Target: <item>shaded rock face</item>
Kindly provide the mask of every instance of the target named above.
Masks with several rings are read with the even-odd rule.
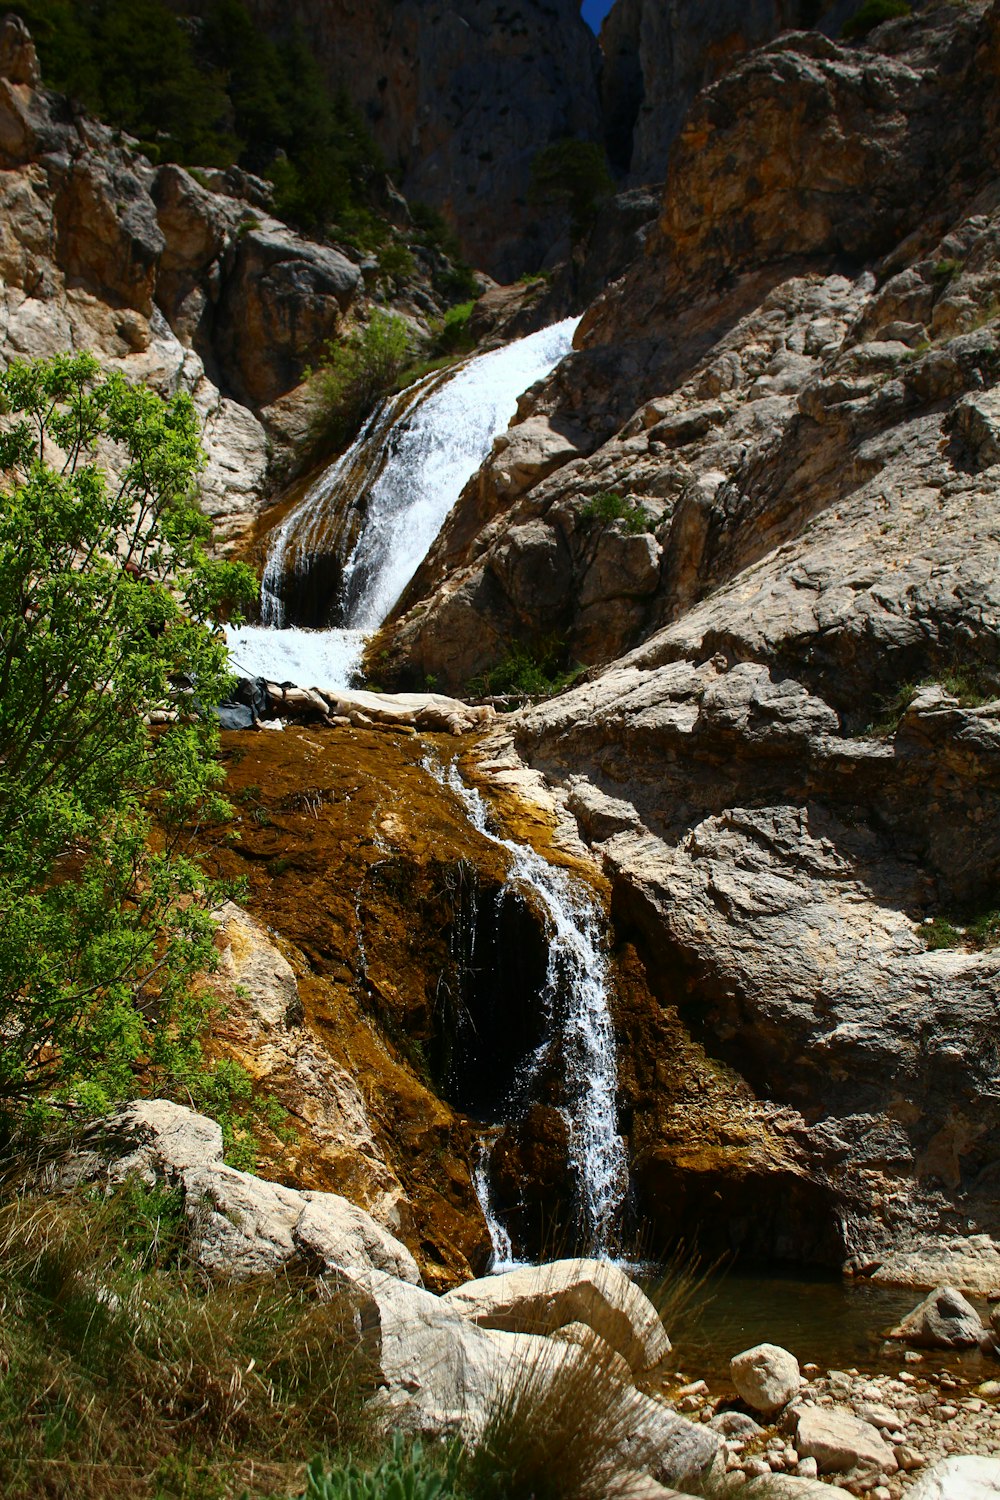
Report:
[[[1000,1236],[996,1039],[1000,957],[970,944],[929,952],[919,925],[928,917],[995,910],[999,885],[1000,524],[995,503],[1000,269],[999,6],[978,2],[892,23],[861,47],[840,47],[817,34],[787,37],[751,55],[696,100],[673,154],[659,222],[640,260],[586,315],[575,354],[521,402],[520,421],[470,484],[380,646],[395,654],[399,675],[431,673],[453,691],[508,653],[561,634],[569,657],[594,665],[589,682],[512,720],[507,745],[559,790],[612,881],[615,924],[660,1005],[619,1022],[632,1155],[643,1210],[662,1225],[724,1224],[731,1242],[876,1270],[882,1258],[928,1270],[953,1235]],[[743,1135],[729,1147],[715,1102],[745,1089]],[[623,518],[595,528],[587,502],[608,491],[621,497]],[[687,1095],[658,1093],[679,1055],[689,1066]],[[699,1150],[689,1121],[705,1121]]]
[[[573,0],[514,0],[498,7],[492,0],[473,0],[459,9],[449,0],[400,0],[357,6],[349,0],[331,0],[319,7],[311,0],[250,0],[249,9],[274,35],[301,25],[333,86],[344,88],[363,113],[405,197],[435,205],[456,228],[468,260],[497,277],[508,280],[542,263],[553,244],[567,234],[567,218],[527,202],[532,161],[543,146],[568,136],[601,139],[597,44]]]
[[[833,4],[823,0],[728,0],[708,6],[692,0],[617,0],[602,24],[601,46],[604,62],[601,85],[609,154],[616,168],[638,182],[658,181],[664,175],[670,146],[678,134],[692,99],[744,54],[785,30],[798,30],[820,25],[833,34],[855,7],[850,3]]]

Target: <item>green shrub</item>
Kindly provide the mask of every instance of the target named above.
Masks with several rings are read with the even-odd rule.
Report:
[[[502,660],[468,683],[468,693],[474,697],[502,696],[527,697],[545,697],[566,689],[585,669],[579,664],[566,666],[566,644],[555,636],[528,645],[514,643]]]
[[[391,1453],[374,1468],[364,1468],[353,1462],[327,1469],[318,1457],[308,1467],[308,1485],[302,1500],[459,1500],[466,1492],[458,1486],[463,1455],[460,1445],[454,1444],[428,1449],[418,1440],[408,1443],[401,1433],[395,1433]]]
[[[468,352],[475,346],[468,326],[475,306],[475,300],[470,299],[448,309],[445,313],[442,326],[436,341],[437,347],[443,354],[455,354]]]
[[[962,944],[962,933],[949,921],[942,917],[936,917],[932,921],[921,924],[920,934],[929,950],[936,950],[953,948]]]
[[[604,491],[593,496],[579,511],[579,518],[586,526],[599,525],[605,527],[620,522],[621,528],[626,535],[642,534],[652,531],[654,520],[642,505],[627,499],[613,491]]]
[[[847,40],[856,40],[864,37],[877,26],[886,20],[911,15],[911,6],[907,0],[865,0],[859,10],[844,23],[841,32],[842,37]]]
[[[216,723],[207,710],[225,697],[230,682],[226,647],[212,626],[229,602],[255,598],[257,581],[247,567],[208,561],[203,554],[207,525],[191,494],[201,462],[199,418],[186,394],[166,401],[116,373],[103,377],[93,356],[66,356],[30,363],[13,362],[0,379],[0,798],[0,1103],[15,1110],[41,1100],[70,1098],[93,1110],[138,1093],[137,1070],[150,1091],[178,1088],[206,1069],[200,1040],[214,1004],[197,977],[215,964],[213,907],[221,897],[189,852],[196,824],[226,819]],[[117,451],[121,474],[112,486],[97,460],[98,443]],[[150,715],[177,716],[154,728]]]
[[[379,400],[393,389],[408,361],[410,353],[410,332],[406,322],[397,316],[375,308],[367,324],[356,329],[344,342],[328,344],[325,358],[315,375],[321,406],[319,425],[328,441],[338,448],[346,446],[354,437]]]

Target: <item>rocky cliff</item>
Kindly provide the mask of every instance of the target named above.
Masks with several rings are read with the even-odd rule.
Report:
[[[597,45],[574,0],[473,1],[457,6],[450,0],[380,0],[366,5],[350,0],[299,0],[275,5],[274,0],[250,0],[250,12],[275,36],[299,25],[308,37],[333,87],[343,88],[362,111],[405,197],[438,207],[455,227],[469,261],[504,280],[538,267],[569,227],[565,214],[528,202],[532,160],[543,147],[568,136],[597,140],[601,138]],[[197,14],[201,6],[186,0],[181,8]]]
[[[385,640],[403,672],[456,687],[517,648],[530,653],[560,631],[569,657],[596,664],[584,685],[513,720],[509,743],[559,790],[612,880],[619,933],[634,940],[654,991],[699,1047],[746,1082],[799,1180],[811,1184],[816,1250],[893,1274],[893,1245],[974,1229],[998,1235],[998,951],[979,951],[999,903],[1000,643],[998,329],[1000,202],[1000,5],[942,5],[878,28],[863,45],[842,46],[816,33],[788,35],[748,56],[696,99],[673,152],[658,225],[641,257],[586,315],[575,355],[523,401],[520,419],[470,486]],[[707,1201],[736,1244],[755,1234],[752,1205],[767,1201],[767,1166],[758,1176],[680,1138],[667,1112],[644,1136],[635,1159],[648,1211],[694,1219]]]

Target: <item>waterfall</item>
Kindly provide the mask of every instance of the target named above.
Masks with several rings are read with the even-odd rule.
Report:
[[[542,1003],[551,1026],[557,1030],[567,1097],[562,1110],[569,1131],[569,1161],[576,1188],[580,1225],[590,1253],[599,1255],[611,1252],[615,1217],[624,1201],[629,1181],[625,1146],[618,1131],[616,1106],[617,1056],[609,1005],[610,978],[601,940],[600,907],[585,883],[550,863],[529,846],[499,836],[490,829],[487,808],[478,791],[464,784],[453,762],[445,771],[430,757],[424,767],[458,797],[475,829],[509,854],[508,884],[529,887],[548,920],[548,963]],[[483,1161],[475,1181],[493,1241],[495,1260],[510,1260],[510,1239],[497,1221],[488,1192],[487,1162]],[[526,1098],[542,1061],[543,1045],[528,1061],[516,1086],[520,1099]]]
[[[569,319],[489,353],[471,358],[452,371],[434,373],[383,403],[348,450],[312,486],[275,535],[265,568],[261,606],[263,626],[231,628],[227,634],[234,663],[247,675],[332,690],[347,689],[360,662],[365,636],[380,626],[425,557],[464,486],[489,453],[493,441],[515,415],[518,396],[552,369],[570,349],[578,319]],[[343,516],[346,510],[357,524],[355,538],[343,565],[339,596],[330,602],[338,626],[318,631],[289,627],[282,588],[306,575],[309,559],[330,527],[331,515]]]

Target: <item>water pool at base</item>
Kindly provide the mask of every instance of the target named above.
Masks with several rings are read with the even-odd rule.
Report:
[[[676,1366],[690,1378],[705,1378],[714,1390],[728,1386],[728,1362],[735,1354],[762,1342],[777,1344],[792,1352],[801,1364],[814,1363],[824,1369],[856,1369],[896,1373],[908,1367],[903,1358],[906,1346],[893,1342],[887,1345],[882,1335],[924,1299],[928,1292],[911,1288],[883,1287],[867,1282],[849,1282],[836,1278],[738,1267],[709,1277],[691,1307],[671,1327],[669,1313],[664,1319],[675,1350]],[[1000,1361],[974,1351],[962,1354],[923,1350],[923,1361],[910,1366],[917,1375],[947,1368],[974,1381],[1000,1378]],[[659,1281],[655,1274],[642,1277],[643,1287],[658,1306]],[[983,1299],[968,1298],[988,1322],[988,1306]]]

